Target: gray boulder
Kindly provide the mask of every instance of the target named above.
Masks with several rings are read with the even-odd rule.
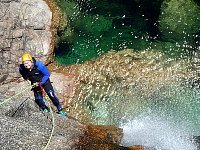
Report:
[[[19,76],[18,71],[19,59],[23,53],[27,52],[30,53],[44,62],[47,62],[48,58],[54,49],[51,46],[52,38],[52,34],[50,29],[51,25],[52,13],[46,2],[42,0],[1,0],[0,3],[0,83],[5,80],[10,80],[14,78]]]

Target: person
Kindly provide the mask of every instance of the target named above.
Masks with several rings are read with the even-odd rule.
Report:
[[[41,62],[37,60],[28,53],[24,53],[21,58],[22,64],[19,65],[19,71],[23,78],[30,81],[33,88],[32,89],[32,90],[34,94],[36,104],[45,112],[49,112],[50,110],[45,103],[43,99],[43,89],[56,107],[57,107],[58,113],[59,114],[62,116],[67,116],[67,113],[63,111],[63,110],[60,103],[58,98],[56,96],[52,85],[49,76],[50,78],[50,74],[46,66]]]

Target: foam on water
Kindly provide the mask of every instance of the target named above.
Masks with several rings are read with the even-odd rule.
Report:
[[[122,145],[126,146],[137,145],[141,145],[149,147],[158,150],[197,150],[197,146],[195,144],[192,140],[189,140],[190,137],[191,139],[190,130],[178,125],[176,126],[171,122],[162,118],[158,117],[154,115],[150,115],[145,116],[143,115],[141,116],[136,118],[121,126],[121,128],[123,128],[124,135],[122,141]]]

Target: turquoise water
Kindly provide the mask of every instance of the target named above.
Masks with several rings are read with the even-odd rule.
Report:
[[[144,22],[141,16],[136,12],[134,17],[129,13],[125,10],[122,11],[128,15],[121,14],[119,10],[112,10],[111,14],[103,14],[99,11],[101,10],[90,8],[94,11],[89,11],[85,13],[80,10],[81,5],[78,5],[72,1],[68,1],[60,0],[59,2],[61,9],[69,15],[69,19],[70,29],[68,28],[60,35],[60,39],[58,47],[56,50],[56,57],[58,62],[62,64],[71,64],[82,63],[86,61],[99,56],[106,53],[112,49],[117,50],[121,50],[127,48],[133,48],[137,50],[142,50],[148,48],[149,44],[147,38],[148,40],[147,30]],[[100,5],[98,6],[103,7],[104,3],[102,1],[102,6]],[[74,41],[68,40],[70,38]],[[117,8],[120,9],[120,7]]]
[[[57,39],[58,43],[55,53],[58,62],[62,64],[71,64],[82,63],[88,60],[98,57],[103,54],[106,53],[112,49],[117,50],[122,50],[127,48],[131,48],[137,51],[153,48],[168,54],[171,57],[176,57],[181,58],[191,56],[199,44],[199,40],[195,41],[195,36],[199,36],[199,29],[200,17],[199,19],[200,10],[197,2],[190,2],[191,0],[177,2],[174,0],[169,1],[165,0],[144,2],[140,1],[124,1],[120,0],[114,1],[88,1],[79,0],[75,1],[62,0],[58,0],[58,4],[63,12],[68,16],[68,25],[60,31]],[[169,9],[167,8],[167,4],[169,5]],[[111,4],[114,7],[110,7]]]
[[[139,144],[155,148],[157,150],[193,150],[197,149],[195,144],[190,140],[192,136],[200,136],[200,92],[198,88],[193,88],[177,83],[173,85],[165,85],[164,78],[159,83],[155,82],[156,87],[153,92],[147,84],[142,84],[143,80],[142,77],[132,80],[137,81],[132,85],[127,85],[121,81],[110,83],[108,87],[101,85],[102,89],[89,83],[81,88],[81,92],[84,97],[79,97],[75,100],[76,106],[80,105],[83,110],[91,117],[90,122],[94,124],[112,125],[116,125],[124,129],[124,137],[122,143],[125,145],[135,145]],[[60,37],[56,51],[56,59],[61,64],[72,64],[83,63],[88,60],[99,57],[113,49],[118,51],[130,48],[137,52],[141,51],[154,49],[163,53],[170,59],[175,60],[187,59],[188,61],[199,60],[193,56],[198,57],[198,34],[197,41],[193,41],[192,34],[197,32],[196,29],[197,25],[192,25],[187,22],[183,22],[189,30],[183,29],[183,34],[177,33],[182,26],[178,27],[177,31],[171,31],[165,36],[160,35],[156,37],[151,36],[159,34],[158,29],[159,16],[156,12],[160,11],[161,4],[157,5],[155,10],[155,18],[148,16],[148,11],[144,10],[154,5],[149,1],[148,7],[143,4],[139,5],[134,1],[127,1],[123,3],[119,0],[115,2],[111,1],[113,7],[111,8],[108,1],[100,1],[95,7],[96,1],[71,1],[59,0],[60,8],[69,15],[69,22],[70,26],[60,33]],[[188,0],[185,2],[191,9],[191,14],[196,11],[197,17],[199,13],[198,8],[194,7]],[[186,15],[180,15],[178,21],[184,20]],[[164,15],[163,20],[165,24],[168,21]],[[174,3],[173,5],[176,9],[176,1],[169,1]],[[162,14],[170,14],[166,9]],[[176,76],[171,71],[171,77],[174,78]],[[152,19],[154,26],[147,20]],[[185,33],[193,29],[194,33]],[[168,26],[163,32],[163,34],[168,31]],[[200,18],[195,18],[197,23]],[[132,2],[136,5],[131,7]],[[192,15],[191,20],[194,19],[194,15]],[[170,16],[174,20],[173,15]],[[79,115],[77,112],[77,119]]]

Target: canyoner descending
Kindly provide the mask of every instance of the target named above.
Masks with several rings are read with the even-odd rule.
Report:
[[[22,55],[21,60],[22,64],[19,65],[19,71],[22,76],[25,80],[29,80],[31,82],[32,88],[31,90],[33,91],[36,103],[39,107],[41,109],[46,113],[50,112],[50,110],[48,106],[45,103],[43,99],[43,94],[44,90],[46,92],[48,96],[56,107],[58,111],[57,113],[61,116],[67,116],[67,113],[64,111],[63,110],[58,98],[56,96],[53,87],[49,78],[50,76],[50,74],[46,66],[41,62],[37,60],[28,53],[26,53]]]

